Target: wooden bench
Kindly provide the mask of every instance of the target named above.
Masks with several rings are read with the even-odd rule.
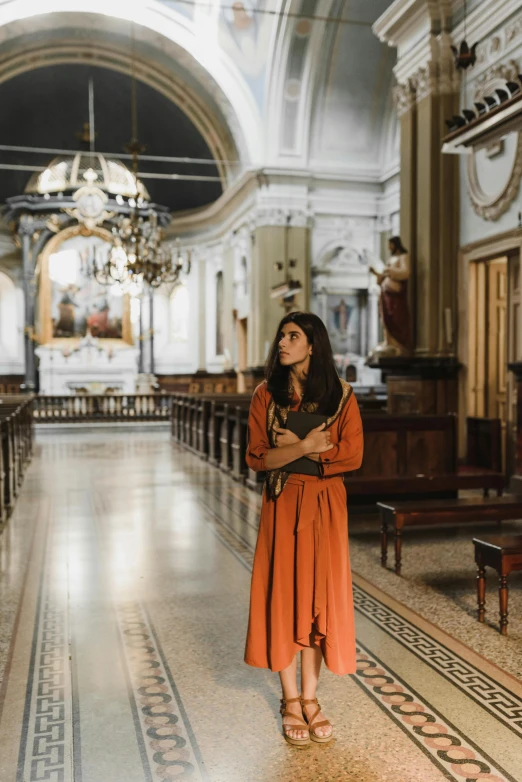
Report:
[[[485,616],[486,578],[485,567],[490,566],[497,571],[499,578],[500,630],[502,635],[507,635],[508,619],[508,577],[511,572],[522,570],[522,535],[511,536],[506,535],[483,538],[474,538],[473,542],[475,549],[475,560],[478,569],[477,582],[478,614],[478,622],[484,622]]]
[[[33,398],[25,396],[6,396],[0,398],[0,525],[4,524],[13,509],[16,500],[26,467],[30,460],[33,448]]]
[[[388,549],[388,533],[390,525],[394,525],[395,537],[395,573],[401,575],[403,531],[405,527],[412,526],[451,524],[455,526],[465,523],[474,523],[490,521],[498,522],[522,518],[522,499],[512,496],[505,496],[494,498],[469,498],[390,503],[378,502],[381,520],[381,565],[386,568]]]
[[[359,477],[345,476],[345,484],[348,498],[367,498],[377,494],[382,497],[401,497],[414,499],[416,494],[419,498],[453,498],[459,491],[468,490],[480,490],[488,497],[490,489],[496,492],[497,496],[501,496],[506,486],[506,478],[503,473],[483,472],[472,472],[468,473],[463,471],[455,474],[423,475],[387,478],[377,477]]]

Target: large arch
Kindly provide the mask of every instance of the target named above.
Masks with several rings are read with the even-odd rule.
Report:
[[[145,80],[157,77],[161,90],[172,77],[171,96],[194,115],[207,134],[209,147],[214,134],[213,145],[216,149],[216,132],[209,134],[212,116],[205,118],[202,104],[219,107],[221,117],[214,116],[214,120],[226,125],[235,145],[242,168],[254,165],[264,158],[263,137],[258,107],[249,88],[231,58],[191,20],[156,0],[144,0],[140,3],[132,3],[127,0],[92,0],[86,13],[84,0],[13,0],[5,5],[0,5],[0,42],[5,52],[0,61],[5,78],[9,78],[9,72],[23,67],[15,45],[17,38],[22,42],[37,32],[40,39],[49,31],[58,30],[84,29],[99,32],[99,20],[102,15],[109,25],[115,21],[120,23],[119,37],[129,32],[131,23],[136,23],[137,42],[153,54],[152,58],[139,57],[140,77]],[[118,46],[100,47],[83,39],[84,57],[106,58],[105,66],[111,68],[106,59],[113,59],[113,67],[119,67]],[[172,73],[166,78],[159,73],[161,69],[153,66],[169,60],[187,77],[177,82]],[[61,52],[62,57],[74,57],[74,40],[67,54],[67,40]],[[200,98],[198,102],[189,86],[196,81]],[[26,57],[27,68],[36,66],[31,57]],[[122,21],[130,26],[122,33]],[[226,129],[221,127],[221,136],[226,136]],[[82,47],[78,46],[77,54],[81,56]]]

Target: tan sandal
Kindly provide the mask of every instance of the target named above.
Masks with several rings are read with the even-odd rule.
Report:
[[[308,726],[304,719],[297,714],[295,714],[286,710],[287,703],[301,702],[301,698],[297,697],[298,698],[286,699],[282,698],[280,710],[283,720],[282,729],[283,727],[283,735],[286,741],[293,746],[300,747],[304,747],[310,743],[310,735]],[[296,739],[289,736],[287,732],[290,730],[306,730],[308,736],[302,739]],[[290,717],[301,721],[302,725],[298,724],[293,725],[284,723],[284,717]]]
[[[320,736],[315,733],[315,729],[322,727],[331,726],[330,720],[324,720],[317,722],[313,722],[322,710],[317,699],[307,700],[301,698],[301,703],[302,707],[309,705],[315,704],[318,708],[310,718],[307,717],[306,713],[303,708],[303,713],[309,729],[311,741],[312,740],[318,743],[327,743],[331,741],[333,737],[333,730],[328,736]]]

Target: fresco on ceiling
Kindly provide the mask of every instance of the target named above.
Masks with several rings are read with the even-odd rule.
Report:
[[[232,60],[250,88],[260,108],[264,101],[265,79],[273,25],[275,17],[262,12],[273,8],[273,0],[237,0],[233,3],[228,0],[217,0],[213,6],[205,0],[201,4],[196,1],[194,21],[201,33],[210,41],[215,42]]]

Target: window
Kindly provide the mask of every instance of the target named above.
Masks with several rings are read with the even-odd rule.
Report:
[[[16,301],[16,289],[14,284],[8,276],[0,271],[0,355],[13,357],[17,355],[17,349],[18,331],[17,329],[18,321]]]
[[[224,346],[223,323],[224,287],[223,272],[219,271],[216,276],[216,355],[221,356],[224,352]]]

